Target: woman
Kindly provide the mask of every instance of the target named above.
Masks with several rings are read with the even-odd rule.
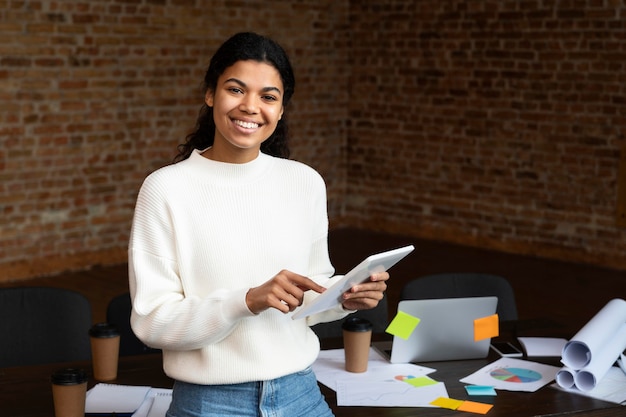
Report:
[[[195,130],[179,148],[178,162],[158,170],[146,178],[138,197],[129,247],[130,290],[133,301],[131,320],[134,332],[145,344],[163,350],[164,371],[176,381],[168,417],[205,416],[329,416],[333,415],[322,397],[310,367],[319,352],[319,341],[309,327],[315,323],[339,319],[351,311],[376,307],[386,288],[387,273],[378,274],[344,294],[342,306],[301,320],[293,320],[290,313],[341,277],[331,277],[334,271],[328,256],[326,198],[325,184],[317,172],[301,163],[288,160],[287,127],[284,110],[294,92],[295,79],[285,51],[271,39],[252,33],[240,33],[227,40],[214,55],[205,76],[205,101]]]

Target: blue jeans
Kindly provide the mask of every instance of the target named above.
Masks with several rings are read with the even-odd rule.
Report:
[[[226,385],[199,385],[176,381],[173,390],[172,402],[166,416],[171,417],[222,417],[226,416],[249,417],[333,417],[333,414],[321,393],[312,369],[310,367],[305,370],[269,381],[252,382]]]

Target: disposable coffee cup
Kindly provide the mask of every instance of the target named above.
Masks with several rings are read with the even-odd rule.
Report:
[[[51,379],[55,417],[83,417],[85,412],[85,407],[87,384],[87,376],[85,371],[81,369],[71,368],[65,368],[57,371],[52,374]]]
[[[101,381],[110,381],[117,378],[118,363],[119,355],[120,333],[118,329],[113,325],[108,323],[97,323],[90,328],[89,332],[92,355],[92,362],[94,379]]]
[[[350,372],[359,373],[367,371],[372,331],[372,323],[365,319],[357,317],[350,317],[343,322],[342,327],[343,338],[345,357],[345,370]]]

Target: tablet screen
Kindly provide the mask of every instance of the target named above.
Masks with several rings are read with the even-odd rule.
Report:
[[[372,255],[366,258],[332,286],[313,300],[313,301],[302,307],[293,314],[292,318],[297,319],[304,318],[310,315],[331,309],[342,302],[342,294],[353,286],[366,280],[373,274],[386,271],[415,249],[410,245],[404,247]]]

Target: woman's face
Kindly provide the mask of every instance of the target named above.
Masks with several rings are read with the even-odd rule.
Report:
[[[262,143],[273,133],[283,113],[283,86],[279,72],[272,65],[251,60],[237,62],[226,69],[218,79],[215,91],[207,91],[205,101],[208,106],[213,108],[213,115],[216,127],[214,143],[210,153],[210,158],[227,162],[242,163],[251,161],[257,157]]]

